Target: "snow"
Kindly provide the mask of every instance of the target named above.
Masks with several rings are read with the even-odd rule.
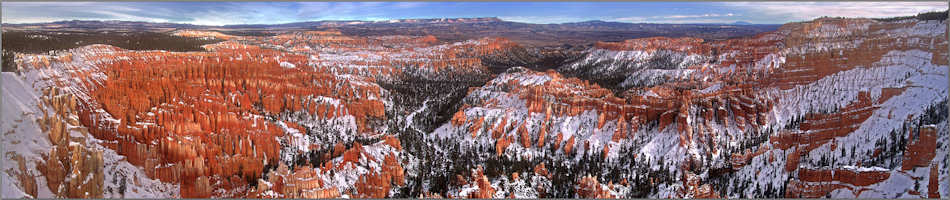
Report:
[[[786,59],[784,55],[772,53],[767,55],[760,60],[756,61],[756,66],[759,68],[763,68],[767,69],[774,68],[780,68],[786,61]]]
[[[713,85],[703,89],[698,92],[703,93],[705,94],[708,93],[712,93],[720,90],[722,86],[722,84],[721,83],[717,83]],[[657,96],[655,93],[652,95]],[[652,94],[652,91],[651,92]]]
[[[406,120],[406,126],[403,128],[410,128],[410,127],[417,131],[418,132],[423,133],[426,131],[423,131],[414,126],[414,119],[415,115],[424,111],[428,108],[427,106],[430,100],[431,99],[428,99],[424,101],[422,106],[418,109],[407,115]]]
[[[791,117],[821,110],[844,107],[855,100],[859,91],[869,92],[876,108],[870,118],[859,124],[858,129],[846,136],[835,138],[835,143],[841,148],[849,149],[853,147],[855,152],[866,152],[874,147],[868,144],[878,138],[886,137],[887,131],[901,126],[905,119],[917,117],[931,104],[939,102],[947,97],[950,67],[931,63],[935,55],[929,52],[917,49],[889,51],[880,60],[868,66],[862,66],[836,73],[809,84],[782,91],[764,91],[780,99],[770,116],[772,122],[780,127],[786,124]],[[920,198],[909,193],[915,185],[914,178],[920,178],[918,192],[926,196],[930,167],[922,167],[906,172],[896,169],[890,169],[878,166],[868,166],[860,167],[847,164],[839,167],[843,169],[861,172],[882,171],[891,173],[890,178],[880,183],[857,188],[864,191],[856,198]],[[730,197],[750,197],[752,187],[762,187],[762,182],[776,186],[776,180],[781,181],[790,175],[781,170],[784,166],[785,158],[790,151],[796,151],[796,146],[788,151],[772,150],[766,153],[777,154],[776,161],[765,165],[760,160],[767,156],[758,156],[749,164],[739,170],[733,180],[742,180],[753,179],[753,185],[740,194],[730,194]],[[893,36],[924,36],[929,37],[931,33],[944,33],[946,28],[945,24],[939,26],[934,22],[921,22],[908,29],[894,31]],[[810,152],[810,159],[802,159],[800,167],[818,167],[811,165],[822,155],[833,153],[829,142]],[[905,88],[904,92],[883,102],[879,102],[883,88]],[[945,142],[938,142],[937,153],[934,162],[944,165],[947,155]],[[836,163],[855,163],[868,159],[869,155],[858,153],[853,157],[838,157]],[[830,193],[833,198],[855,198],[855,193],[850,189],[840,189]],[[815,44],[798,50],[803,53],[808,48],[826,49],[830,52],[843,46]],[[938,124],[938,141],[946,141],[947,133],[947,121]],[[941,166],[941,193],[949,193],[942,187],[947,185],[945,166]],[[904,40],[913,43],[915,38]],[[764,179],[761,177],[779,177]],[[730,190],[735,186],[730,184]]]
[[[296,65],[293,64],[288,62],[280,62],[279,64],[281,67],[291,69],[296,68]]]
[[[871,167],[861,167],[850,165],[846,165],[848,166],[842,166],[841,168],[843,169],[860,172],[865,172],[884,171],[889,171],[889,169],[887,169],[880,167],[875,166]]]
[[[310,143],[311,139],[306,137],[303,133],[296,129],[289,127],[286,123],[282,121],[278,121],[277,125],[283,129],[286,134],[284,135],[288,135],[290,141],[292,141],[288,148],[296,148],[296,150],[304,152],[309,152]],[[287,161],[293,158],[283,158]],[[291,149],[282,150],[283,151],[288,151]]]
[[[587,51],[586,56],[568,65],[563,66],[558,70],[565,71],[573,71],[596,76],[603,76],[621,74],[628,76],[621,85],[627,87],[634,85],[652,85],[661,83],[668,76],[672,79],[681,79],[687,77],[695,71],[687,68],[693,66],[698,66],[711,59],[709,57],[691,53],[668,50],[640,51],[641,50],[625,51],[617,51],[602,49],[593,49]],[[664,62],[655,62],[660,59]],[[671,64],[669,67],[663,64]]]
[[[878,99],[883,88],[907,88],[904,92],[880,104],[869,119],[860,124],[859,128],[852,133],[842,138],[838,138],[838,142],[854,147],[859,153],[874,149],[874,145],[861,145],[885,136],[889,130],[900,126],[908,116],[915,117],[924,111],[928,105],[938,102],[949,94],[946,86],[950,72],[947,66],[933,65],[930,61],[933,55],[928,52],[917,50],[907,51],[892,51],[887,54],[878,62],[872,64],[873,68],[858,68],[840,72],[824,78],[814,83],[779,92],[780,102],[772,112],[772,116],[778,126],[783,126],[793,116],[799,116],[809,112],[844,107],[856,99],[859,91],[870,91],[872,99]],[[812,159],[818,159],[823,152],[829,151],[830,146],[826,145],[812,152]],[[860,155],[853,158],[858,160],[866,158],[871,155]]]
[[[517,74],[509,73],[505,73],[500,75],[496,79],[491,80],[489,84],[496,85],[503,85],[508,83],[509,81],[516,80],[520,86],[539,86],[544,84],[552,79],[551,77],[543,74],[538,74],[532,73],[528,74],[516,73]],[[519,67],[514,68],[508,70],[510,71],[522,71],[526,69]]]
[[[36,163],[40,161],[41,156],[51,148],[51,144],[41,132],[39,126],[34,119],[43,116],[37,109],[37,101],[40,93],[36,91],[20,77],[12,72],[2,72],[2,98],[3,102],[1,110],[2,124],[0,128],[0,134],[2,134],[3,154],[2,171],[0,175],[3,182],[2,192],[3,198],[18,198],[28,196],[19,186],[19,181],[14,173],[24,173],[38,175],[42,174],[36,168]],[[35,178],[38,186],[38,197],[46,196],[51,198],[52,192],[40,182],[45,183],[45,178],[39,176]],[[18,162],[12,159],[14,155],[23,157],[28,172],[18,172]]]
[[[912,26],[908,27],[901,27],[894,29],[885,29],[877,31],[876,33],[888,34],[894,37],[902,37],[917,36],[930,38],[939,37],[945,37],[947,29],[945,23],[937,20],[930,20],[926,21],[921,21],[916,23]]]
[[[26,195],[19,187],[8,187],[8,184],[20,185],[14,175],[8,172],[25,173],[17,171],[14,163],[11,159],[15,155],[25,158],[28,173],[35,175],[34,179],[37,184],[38,198],[49,198],[54,197],[47,185],[44,176],[36,170],[36,164],[41,162],[42,155],[46,154],[51,147],[48,139],[47,133],[41,132],[39,126],[34,119],[42,117],[43,110],[52,111],[52,109],[38,103],[40,95],[39,89],[51,85],[53,80],[60,80],[66,83],[61,89],[74,94],[80,99],[89,97],[78,88],[82,86],[74,79],[62,76],[69,71],[90,71],[94,68],[92,62],[84,61],[88,53],[112,53],[114,48],[104,45],[92,45],[66,51],[73,54],[73,63],[55,63],[51,67],[34,69],[30,68],[22,69],[21,76],[11,72],[2,72],[2,80],[3,106],[2,125],[4,162],[2,176],[4,181],[3,198],[20,197]],[[85,135],[78,132],[75,126],[68,125],[69,136],[84,138],[82,144],[86,149],[103,151],[104,167],[104,188],[111,188],[111,194],[108,189],[102,194],[107,198],[125,197],[130,198],[169,198],[179,196],[177,185],[147,178],[141,168],[132,165],[114,151],[102,146],[103,141]],[[124,196],[119,194],[117,182],[120,175],[124,177],[127,187]],[[92,73],[94,81],[107,78],[100,73]],[[27,64],[32,63],[32,58],[40,58],[27,56],[23,63]],[[71,145],[80,145],[71,140]],[[9,183],[5,180],[14,180]]]

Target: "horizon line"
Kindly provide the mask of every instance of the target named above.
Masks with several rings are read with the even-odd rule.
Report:
[[[802,22],[802,21],[792,21],[781,23],[750,23],[744,20],[739,20],[729,23],[703,23],[699,22],[691,23],[673,23],[633,22],[627,22],[611,20],[588,20],[567,22],[555,23],[537,23],[520,21],[506,20],[499,17],[458,17],[456,18],[409,18],[391,19],[369,20],[335,19],[330,19],[288,22],[282,23],[271,23],[267,24],[257,23],[232,24],[212,25],[206,25],[183,22],[164,22],[148,21],[120,20],[112,19],[108,20],[92,19],[73,19],[59,20],[40,22],[18,23],[0,23],[1,24],[18,25],[41,24],[46,24],[77,21],[88,22],[132,22],[141,23],[164,24],[174,24],[198,26],[213,27],[252,25],[277,25],[301,23],[314,22],[384,22],[396,20],[428,20],[451,19],[496,19],[503,22],[509,22],[529,24],[547,25],[568,24],[574,23],[593,22],[622,23],[627,24],[682,24],[686,25],[693,24],[713,24],[736,25],[780,25],[789,23]],[[803,21],[809,21],[821,18],[832,17],[834,16],[825,16]],[[871,19],[867,17],[843,17],[858,19],[862,18]],[[734,24],[738,22],[744,22],[749,24]],[[460,22],[463,23],[478,23],[476,22]],[[407,23],[405,22],[390,22],[393,23]],[[901,18],[906,16],[897,16]]]
[[[182,22],[165,22],[145,21],[123,20],[112,19],[110,20],[88,19],[67,19],[42,22],[22,23],[0,23],[0,24],[13,25],[44,24],[78,21],[97,22],[132,22],[141,23],[164,24],[173,24],[197,26],[212,27],[240,26],[257,25],[279,25],[314,22],[371,22],[376,23],[397,20],[428,20],[451,19],[493,19],[504,22],[509,22],[529,24],[548,25],[569,24],[573,23],[594,22],[622,23],[627,24],[675,24],[690,25],[694,24],[699,25],[713,24],[718,25],[782,25],[790,23],[806,22],[824,18],[870,19],[884,19],[886,18],[863,17],[822,16],[813,18],[808,20],[794,21],[789,21],[781,23],[750,23],[745,20],[737,20],[731,23],[664,23],[642,22],[627,22],[611,20],[611,21],[599,19],[556,23],[534,23],[530,22],[505,20],[497,16],[486,16],[482,17],[430,18],[408,18],[390,19],[370,20],[364,19],[360,20],[334,19],[312,20],[306,21],[298,21],[282,23],[272,23],[268,24],[256,23],[232,24],[212,25],[205,25]],[[922,14],[929,13],[950,12],[950,8],[942,11],[921,12],[914,15],[896,16],[889,18],[912,17]],[[736,24],[741,22],[748,24]],[[400,22],[390,22],[393,23],[402,23]]]

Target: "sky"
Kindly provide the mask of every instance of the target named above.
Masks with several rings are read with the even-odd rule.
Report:
[[[358,20],[375,21],[395,19],[487,17],[495,17],[509,21],[544,24],[588,21],[593,20],[638,23],[732,23],[738,21],[762,24],[777,24],[809,20],[823,16],[850,17],[882,17],[909,16],[924,12],[948,10],[947,1],[929,2],[2,2],[2,23],[37,23],[70,20],[114,20],[181,23],[204,25],[257,24],[271,24],[327,20]]]

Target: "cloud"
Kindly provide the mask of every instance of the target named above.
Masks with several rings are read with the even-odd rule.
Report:
[[[736,16],[736,15],[732,13],[729,13],[725,14],[713,14],[693,15],[673,15],[669,16],[651,17],[653,18],[674,19],[681,19],[696,18],[700,18],[721,17],[727,17]]]
[[[627,17],[615,18],[614,21],[625,22],[634,22],[636,23],[647,22],[648,17],[637,17],[633,16],[635,17]]]
[[[675,15],[653,16],[645,17],[641,16],[637,16],[614,18],[613,21],[636,23],[730,23],[738,20],[737,17],[742,16],[741,14],[729,13],[706,13],[708,14],[686,15]]]
[[[212,3],[204,2],[58,2],[54,3],[38,2],[16,2],[3,4],[3,23],[37,23],[68,20],[116,20],[154,22],[168,22],[204,25],[219,25],[257,23],[265,22],[270,23],[282,23],[291,22],[295,19],[287,17],[288,13],[281,5],[264,2],[253,2],[239,3],[217,2]]]
[[[145,17],[126,13],[118,11],[102,10],[91,10],[90,13],[98,14],[104,16],[99,19],[112,20],[136,21],[160,22],[168,22],[168,19],[160,18]]]
[[[406,9],[411,8],[415,8],[423,6],[427,4],[423,2],[398,2],[392,7]]]
[[[731,23],[737,21],[749,21],[755,23],[784,23],[796,21],[805,21],[824,16],[841,17],[854,17],[877,18],[901,16],[909,16],[925,12],[946,10],[948,6],[947,2],[722,2],[705,6],[712,10],[723,10],[723,13],[692,14],[682,14],[659,16],[637,16],[621,17],[612,19],[616,21],[636,23]]]
[[[2,10],[4,23],[37,23],[68,20],[118,20],[156,22],[168,22],[207,25],[250,24],[268,24],[323,20],[385,20],[397,18],[428,17],[419,14],[433,9],[428,7],[443,5],[429,2],[53,2],[16,2],[8,3],[4,2]],[[434,15],[431,17],[454,17]]]
[[[782,18],[786,21],[795,21],[810,20],[822,16],[845,17],[862,17],[875,18],[901,16],[908,16],[931,11],[940,11],[945,10],[949,7],[947,2],[723,2],[724,6],[747,11],[751,14],[755,14],[756,16]]]
[[[497,18],[507,21],[527,23],[545,24],[558,23],[564,23],[586,21],[595,20],[595,18],[584,18],[564,16],[500,16]]]
[[[3,3],[3,22],[8,23],[26,23],[43,22],[47,19],[77,18],[101,20],[131,20],[157,22],[162,20],[156,18],[140,16],[132,13],[142,12],[142,9],[116,4],[104,4],[93,2],[59,2],[55,3],[41,2],[19,2],[15,3]]]
[[[296,17],[308,20],[340,20],[377,19],[390,19],[384,16],[403,11],[422,7],[428,4],[424,2],[400,2],[396,3],[386,2],[303,2],[296,4],[300,7],[297,8]]]
[[[36,23],[69,20],[118,20],[184,23],[205,25],[248,24],[268,24],[325,20],[378,20],[420,18],[496,17],[510,21],[533,23],[560,23],[598,20],[640,23],[716,23],[740,21],[748,21],[754,23],[780,23],[809,20],[820,16],[875,17],[908,16],[923,12],[947,9],[947,2],[780,2],[650,3],[630,2],[618,3],[564,3],[542,2],[518,3],[513,2],[493,3],[488,2],[468,3],[445,2],[4,2],[2,8],[2,19],[4,23]]]

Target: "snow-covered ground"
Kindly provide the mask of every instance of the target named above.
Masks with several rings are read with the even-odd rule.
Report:
[[[0,174],[3,179],[3,198],[12,198],[31,197],[24,191],[16,174],[28,174],[32,176],[37,185],[35,198],[52,198],[56,197],[47,186],[45,178],[37,169],[36,165],[43,162],[43,155],[48,154],[51,148],[48,133],[42,132],[36,120],[42,117],[43,109],[52,112],[51,108],[39,103],[40,94],[39,89],[51,84],[44,80],[43,74],[36,70],[23,72],[21,76],[11,72],[2,72],[2,123],[0,131],[3,135],[3,170]],[[104,167],[103,172],[105,178],[103,192],[105,198],[173,198],[178,197],[178,186],[148,178],[142,168],[131,165],[125,158],[116,152],[101,145],[102,141],[87,135],[82,134],[73,128],[68,128],[70,137],[85,139],[85,148],[103,152]],[[16,165],[20,164],[13,157],[20,157],[24,158],[27,171],[20,171]],[[120,185],[124,185],[125,191],[119,191]]]

